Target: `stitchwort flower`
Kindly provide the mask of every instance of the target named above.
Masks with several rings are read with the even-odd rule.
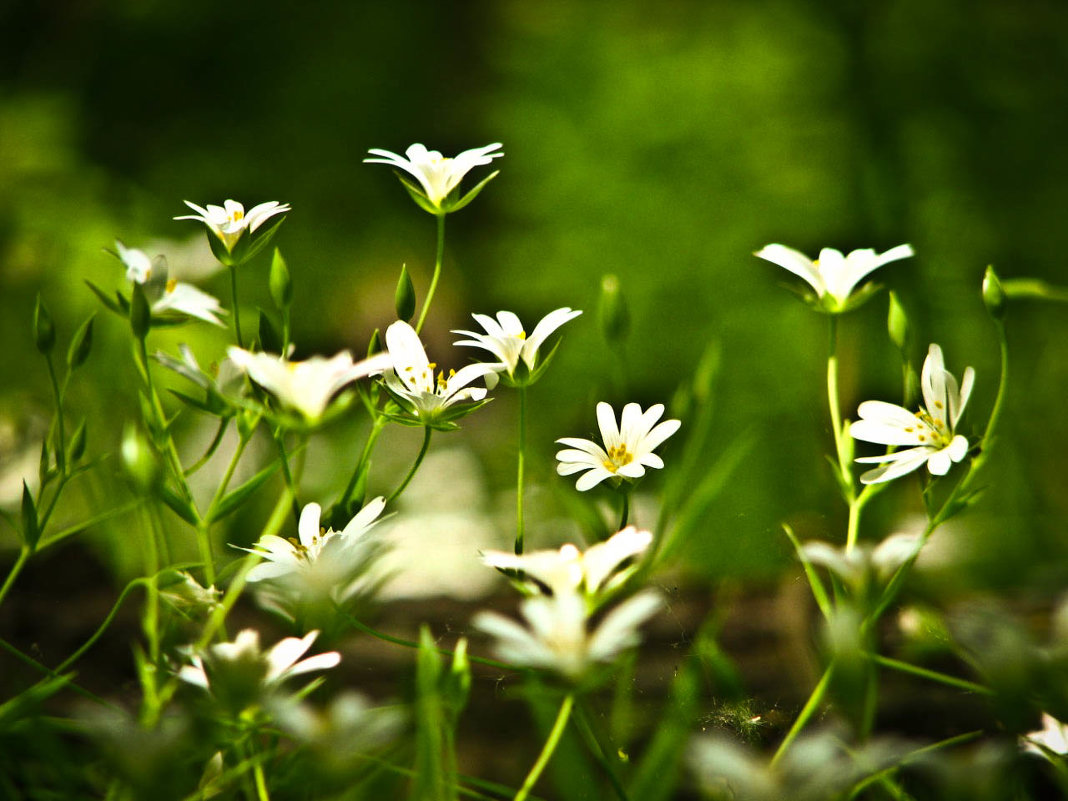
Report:
[[[152,314],[165,319],[178,315],[191,317],[224,327],[218,315],[226,313],[217,299],[192,285],[169,278],[166,259],[161,256],[152,259],[143,251],[127,247],[120,241],[116,240],[116,254],[125,267],[127,280],[143,286]]]
[[[342,351],[330,359],[315,356],[303,361],[289,361],[285,357],[262,352],[254,353],[232,346],[228,350],[229,359],[255,382],[275,396],[283,405],[303,415],[306,420],[313,423],[321,419],[331,399],[345,386],[357,380],[380,372],[390,364],[389,358],[383,353],[355,363],[349,351]]]
[[[189,201],[183,202],[197,213],[193,215],[175,216],[174,220],[193,220],[203,222],[208,229],[222,244],[228,252],[233,252],[235,246],[247,230],[250,236],[270,218],[291,211],[291,206],[272,201],[259,204],[253,207],[246,213],[242,204],[233,200],[227,199],[223,206],[209,205],[202,207]]]
[[[845,255],[835,249],[823,248],[817,260],[812,260],[799,251],[780,244],[770,244],[753,254],[784,268],[805,280],[816,293],[815,303],[825,312],[838,313],[854,308],[868,298],[875,290],[866,288],[854,295],[854,288],[869,274],[887,263],[913,256],[914,252],[909,244],[900,245],[878,255],[873,249],[856,249]]]
[[[906,449],[879,456],[857,458],[857,462],[881,464],[861,475],[860,482],[868,484],[888,481],[911,472],[925,463],[932,475],[945,475],[953,464],[963,460],[968,450],[968,438],[954,432],[972,391],[975,375],[972,367],[965,369],[959,388],[956,378],[945,369],[942,351],[937,344],[931,344],[921,372],[921,386],[925,405],[914,414],[899,406],[881,401],[866,401],[858,407],[859,420],[850,425],[850,435],[856,439],[891,446],[911,446]]]
[[[538,322],[529,337],[517,315],[509,311],[499,311],[495,318],[477,313],[471,316],[484,328],[485,334],[460,329],[452,332],[469,338],[455,342],[455,346],[470,346],[480,348],[493,354],[500,362],[499,368],[505,375],[505,382],[516,387],[530,384],[537,380],[551,359],[552,351],[546,358],[540,358],[539,350],[549,336],[564,324],[583,313],[564,307],[551,312]]]
[[[465,151],[453,158],[444,157],[439,151],[428,151],[425,146],[417,143],[410,146],[403,156],[381,149],[370,149],[369,153],[375,158],[365,158],[364,163],[381,163],[397,167],[416,179],[418,186],[399,174],[400,180],[417,204],[431,214],[442,215],[464,208],[497,174],[497,170],[484,179],[466,194],[459,198],[452,194],[467,173],[476,166],[483,166],[504,155],[500,150],[502,144],[496,143]]]
[[[577,481],[576,490],[585,491],[607,479],[614,479],[617,485],[621,479],[635,479],[644,475],[646,467],[659,469],[663,467],[663,460],[652,451],[676,432],[682,424],[677,420],[669,420],[657,423],[666,409],[663,404],[655,404],[643,413],[638,403],[629,403],[623,408],[618,428],[613,408],[607,403],[601,401],[597,406],[597,418],[604,447],[588,440],[576,438],[561,438],[556,441],[568,448],[557,453],[557,473],[564,476],[586,471]]]
[[[620,566],[630,558],[642,556],[654,538],[650,532],[629,525],[605,541],[592,545],[583,552],[572,544],[566,544],[558,550],[541,550],[518,555],[505,551],[487,550],[482,555],[484,563],[497,569],[518,571],[554,596],[579,593],[592,600],[621,585],[634,570],[634,566],[619,570]]]
[[[472,411],[486,401],[487,388],[468,386],[474,381],[496,375],[497,364],[473,364],[445,373],[435,373],[436,364],[430,362],[418,335],[410,325],[403,321],[396,321],[387,328],[385,339],[391,365],[389,369],[381,370],[384,386],[393,398],[404,409],[405,415],[394,418],[399,422],[422,425],[445,430],[455,428],[454,420]]]

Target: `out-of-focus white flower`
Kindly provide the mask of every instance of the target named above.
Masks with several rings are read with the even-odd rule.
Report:
[[[557,473],[563,476],[586,471],[577,481],[576,488],[583,492],[607,479],[634,479],[644,475],[646,467],[661,469],[664,461],[652,451],[676,432],[682,424],[677,420],[669,420],[656,424],[666,410],[662,404],[656,404],[643,413],[638,403],[629,403],[623,408],[618,428],[613,408],[607,403],[601,401],[597,406],[597,417],[604,447],[588,440],[576,438],[561,438],[556,442],[568,448],[557,453]]]
[[[975,374],[972,367],[966,368],[959,388],[956,378],[945,369],[942,351],[938,345],[932,343],[922,369],[921,378],[924,407],[914,414],[899,406],[881,401],[866,401],[858,407],[859,420],[850,425],[850,435],[856,439],[892,446],[911,446],[906,449],[879,456],[857,458],[858,463],[878,463],[882,465],[861,475],[861,482],[867,484],[888,481],[911,472],[925,463],[932,475],[945,475],[953,464],[963,460],[968,450],[968,438],[954,432],[972,391]]]
[[[485,564],[499,569],[521,571],[526,578],[532,579],[556,596],[581,592],[591,598],[622,584],[631,573],[631,569],[617,570],[626,560],[643,554],[653,540],[651,532],[628,526],[603,542],[594,544],[582,552],[573,544],[566,544],[558,550],[540,550],[518,555],[509,552],[492,550],[484,552],[482,557]]]
[[[495,375],[495,364],[472,364],[446,374],[435,374],[436,364],[430,362],[418,335],[410,325],[403,321],[395,321],[387,329],[385,338],[391,369],[382,370],[385,387],[410,415],[424,425],[449,428],[453,420],[476,408],[459,404],[478,404],[487,396],[487,388],[468,386],[474,381]]]
[[[518,665],[552,670],[572,680],[578,680],[594,663],[610,661],[622,651],[639,643],[638,627],[661,608],[662,600],[655,592],[646,591],[631,598],[611,610],[591,633],[585,600],[581,596],[571,593],[526,598],[521,604],[520,611],[529,626],[525,627],[508,618],[491,612],[479,613],[472,621],[474,626],[496,638],[495,651],[502,660]]]
[[[815,291],[822,307],[827,311],[834,312],[846,311],[852,305],[848,303],[856,285],[873,271],[888,263],[913,256],[914,252],[909,244],[900,245],[878,255],[873,249],[857,249],[845,255],[833,248],[822,248],[818,259],[812,260],[797,250],[778,244],[770,244],[758,251],[754,255],[784,268],[805,280]]]
[[[202,613],[206,613],[218,606],[221,591],[213,587],[204,587],[186,571],[176,571],[173,582],[160,585],[160,596],[178,609]]]
[[[166,262],[162,257],[152,260],[141,250],[126,247],[121,241],[116,241],[117,254],[125,267],[128,280],[143,285],[153,314],[177,313],[193,317],[220,326],[224,326],[218,315],[226,313],[217,299],[192,285],[167,278]]]
[[[265,559],[247,574],[248,582],[267,582],[277,585],[283,594],[312,599],[329,599],[339,603],[347,602],[359,589],[360,581],[371,567],[370,560],[381,548],[369,535],[385,507],[385,498],[377,497],[365,505],[340,532],[320,527],[322,508],[316,503],[307,504],[302,511],[298,524],[299,541],[288,540],[275,535],[265,535],[249,550]]]
[[[379,354],[355,363],[349,351],[342,351],[330,359],[315,356],[303,361],[290,361],[281,356],[262,352],[254,353],[232,346],[228,348],[228,355],[233,364],[248,374],[251,379],[275,396],[283,405],[300,413],[311,422],[319,421],[331,399],[345,386],[357,380],[380,372],[391,364],[386,354]]]
[[[872,574],[880,582],[886,582],[899,567],[915,556],[922,544],[923,538],[918,532],[892,534],[874,547],[866,543],[861,543],[851,550],[822,541],[811,541],[804,544],[802,550],[805,556],[811,563],[826,567],[848,584],[858,587],[862,586]]]
[[[272,717],[282,729],[304,744],[308,745],[335,770],[351,770],[354,762],[359,765],[359,757],[365,755],[367,751],[382,745],[400,732],[406,715],[396,706],[374,707],[366,697],[353,691],[344,691],[330,702],[326,709],[318,710],[306,702],[293,699],[281,699],[271,706]]]
[[[176,216],[175,220],[194,220],[204,223],[225,247],[227,251],[232,251],[236,243],[247,230],[252,235],[265,221],[274,216],[291,210],[291,206],[274,201],[264,202],[253,207],[246,213],[242,204],[229,199],[221,206],[209,204],[205,208],[186,200],[184,203],[197,213],[193,215]]]
[[[404,156],[382,149],[370,149],[369,153],[375,158],[365,158],[364,163],[382,163],[401,169],[416,179],[418,187],[403,178],[402,182],[419,205],[431,213],[439,215],[458,210],[469,203],[497,173],[493,173],[460,199],[449,202],[448,197],[459,185],[464,176],[474,167],[487,165],[504,154],[500,152],[501,144],[497,143],[464,151],[454,158],[444,157],[439,151],[429,151],[424,145],[416,143],[407,148]]]
[[[493,354],[500,362],[500,368],[507,375],[509,380],[517,385],[533,383],[540,374],[539,368],[548,364],[548,360],[539,360],[539,350],[549,336],[560,327],[583,313],[564,307],[550,312],[534,328],[529,337],[517,315],[509,311],[499,311],[495,318],[477,313],[472,316],[486,332],[481,333],[464,330],[454,330],[453,332],[470,338],[453,343],[458,346],[469,346],[481,348]],[[517,376],[517,369],[522,361],[525,375]]]
[[[189,654],[190,664],[181,667],[177,674],[179,678],[209,692],[233,711],[239,711],[264,699],[289,678],[306,673],[335,667],[341,660],[337,651],[321,653],[301,660],[318,635],[319,631],[311,631],[302,638],[289,637],[281,640],[265,652],[260,649],[259,633],[251,628],[240,631],[233,641],[209,645],[203,652]]]
[[[1026,751],[1049,757],[1045,749],[1056,754],[1063,755],[1068,754],[1068,727],[1047,713],[1042,713],[1042,729],[1029,733],[1021,738],[1021,746]]]

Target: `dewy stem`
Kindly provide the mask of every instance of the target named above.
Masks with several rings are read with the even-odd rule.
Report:
[[[519,555],[523,554],[525,533],[523,504],[524,500],[524,484],[525,462],[526,434],[527,386],[520,386],[518,390],[519,396],[519,422],[517,468],[517,499],[516,503],[517,523],[517,531],[514,549],[515,554]]]
[[[415,328],[416,334],[420,332],[426,317],[440,277],[443,263],[445,235],[445,214],[440,212],[437,216],[437,242],[434,272]]]
[[[235,337],[235,340],[238,347],[243,349],[244,347],[241,331],[237,284],[237,268],[233,265],[229,265],[229,269],[231,282],[232,307]]]
[[[519,790],[515,796],[513,801],[524,801],[527,797],[543,771],[560,741],[571,713],[574,702],[574,695],[569,693],[562,702],[559,712],[543,748]]]
[[[421,448],[415,460],[407,474],[401,483],[387,499],[387,505],[393,502],[403,491],[408,485],[414,476],[422,462],[428,450],[433,429],[429,426],[424,426],[424,436]]]

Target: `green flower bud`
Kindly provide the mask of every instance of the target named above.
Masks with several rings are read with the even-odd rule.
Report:
[[[23,488],[21,510],[22,533],[25,544],[32,550],[35,548],[40,537],[40,530],[36,507],[34,502],[33,495],[25,481],[23,481]]]
[[[982,284],[982,295],[983,301],[988,311],[994,319],[1000,320],[1004,317],[1006,296],[1000,280],[991,264],[986,268]]]
[[[603,335],[609,343],[614,344],[621,343],[626,338],[630,324],[630,317],[625,299],[622,294],[618,277],[613,274],[608,274],[602,277],[601,290],[598,307],[598,315]]]
[[[39,352],[43,354],[50,353],[55,343],[55,330],[53,321],[39,294],[38,293],[34,314],[34,327],[35,345]]]
[[[290,306],[292,299],[292,284],[287,265],[278,248],[276,246],[273,256],[269,276],[269,288],[272,299],[276,307],[280,310],[284,310]]]
[[[151,327],[151,313],[143,285],[134,281],[131,298],[129,316],[132,332],[137,339],[144,339]]]
[[[67,357],[67,363],[70,370],[76,369],[84,363],[90,354],[95,315],[87,319],[77,331],[69,347]]]
[[[398,319],[410,322],[415,313],[416,303],[416,297],[413,284],[405,264],[402,267],[395,292],[395,308]]]
[[[887,327],[890,339],[900,352],[906,352],[911,342],[911,330],[905,310],[894,291],[889,291],[889,304],[887,322]]]
[[[380,331],[376,328],[373,332],[368,345],[367,352],[368,357],[372,356],[383,351],[384,349],[382,344]]]
[[[73,463],[79,460],[84,454],[86,443],[86,420],[82,421],[75,430],[69,446],[69,462]]]
[[[142,493],[147,493],[156,486],[159,475],[159,464],[152,447],[138,428],[132,424],[127,424],[124,432],[120,450],[122,462],[127,475],[134,487]]]

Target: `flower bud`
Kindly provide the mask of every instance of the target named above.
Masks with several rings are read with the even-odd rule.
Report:
[[[69,463],[77,462],[84,454],[86,443],[86,421],[82,420],[75,430],[69,446]]]
[[[273,256],[269,276],[269,288],[272,299],[276,307],[280,310],[285,310],[290,306],[292,299],[292,284],[287,265],[278,248],[276,246]]]
[[[986,268],[982,284],[982,295],[983,301],[988,311],[994,319],[1000,320],[1004,317],[1006,296],[999,278],[991,265]]]
[[[367,352],[368,357],[372,356],[383,351],[383,348],[380,331],[376,328],[373,332],[368,345]]]
[[[68,369],[73,370],[84,364],[90,353],[95,315],[88,318],[78,330],[73,338],[68,350],[67,359]]]
[[[143,493],[150,491],[156,484],[159,473],[159,467],[156,456],[148,442],[138,428],[131,424],[127,424],[123,437],[120,450],[122,462],[127,475],[136,489]]]
[[[402,267],[395,292],[395,308],[398,319],[410,322],[415,313],[416,299],[414,287],[405,264]]]
[[[892,289],[889,293],[889,303],[887,325],[889,336],[894,345],[904,354],[908,349],[911,339],[911,330],[905,309],[900,302],[896,293]]]
[[[131,328],[135,337],[143,340],[151,327],[151,311],[145,293],[143,284],[134,281],[132,291],[129,314]]]
[[[55,343],[55,330],[53,321],[39,294],[38,293],[34,314],[34,330],[35,344],[39,352],[43,354],[50,353]]]
[[[25,543],[31,550],[35,548],[40,537],[40,530],[36,507],[32,494],[24,479],[21,508],[21,517],[23,538]]]
[[[618,277],[613,274],[608,274],[602,277],[601,290],[598,307],[598,315],[603,335],[610,344],[620,344],[626,337],[629,330],[630,320],[629,313],[625,299],[622,294]]]

